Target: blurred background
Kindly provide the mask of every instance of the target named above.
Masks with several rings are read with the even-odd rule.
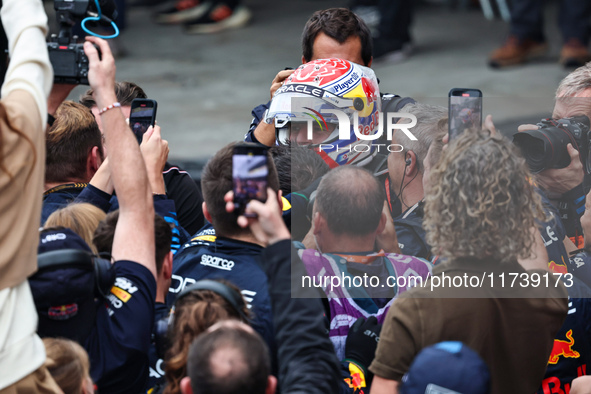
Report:
[[[128,0],[126,13],[127,25],[118,40],[117,79],[132,81],[140,85],[151,98],[158,101],[157,121],[170,145],[170,161],[183,165],[189,170],[197,169],[218,149],[233,140],[241,140],[248,129],[252,117],[251,110],[257,105],[269,100],[269,87],[276,73],[286,67],[297,67],[301,62],[300,36],[305,23],[312,13],[319,9],[349,6],[347,1],[321,0],[297,0],[285,1],[244,0],[243,4],[252,12],[252,20],[243,28],[205,35],[187,35],[176,25],[156,25],[151,18],[154,7],[134,6]],[[401,63],[375,62],[372,67],[380,80],[380,90],[447,106],[447,92],[454,87],[479,88],[484,94],[484,114],[492,113],[496,124],[505,134],[514,130],[522,122],[535,123],[542,117],[550,115],[554,93],[559,81],[569,72],[557,63],[562,41],[556,23],[558,2],[547,1],[545,32],[550,45],[550,53],[540,60],[518,67],[497,70],[487,67],[487,58],[508,36],[509,24],[499,18],[487,20],[477,2],[444,0],[415,1],[414,20],[411,29],[415,52]],[[77,87],[70,96],[75,100],[87,87]],[[47,1],[47,9],[51,13],[53,2]]]

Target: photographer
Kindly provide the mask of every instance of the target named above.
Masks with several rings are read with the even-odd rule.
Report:
[[[41,220],[42,225],[52,213],[77,198],[99,169],[105,158],[102,137],[97,124],[91,112],[80,104],[70,101],[64,101],[57,110],[55,120],[47,132],[46,139],[46,159],[45,186],[43,196],[43,207]]]
[[[180,225],[191,235],[196,233],[204,224],[204,220],[201,206],[203,199],[199,188],[195,182],[187,172],[172,164],[165,162],[162,172],[164,180],[166,195],[174,202]],[[131,106],[133,99],[146,99],[148,96],[141,87],[132,82],[121,81],[115,83],[115,91],[118,102],[120,102],[123,113],[126,118],[130,117]],[[102,127],[98,113],[99,110],[93,96],[92,88],[86,91],[80,98],[80,103],[91,110],[97,121],[99,129],[103,132]],[[105,157],[108,153],[109,152],[105,152]]]
[[[69,101],[62,103],[58,109],[54,123],[48,130],[46,142],[47,154],[47,164],[45,178],[45,191],[43,195],[42,224],[54,212],[72,202],[87,202],[107,212],[115,210],[118,206],[117,197],[113,195],[114,189],[109,162],[103,142],[103,136],[91,111],[82,105]],[[189,235],[178,225],[175,202],[168,199],[162,170],[168,157],[168,142],[161,138],[159,125],[145,132],[140,147],[147,171],[156,212],[174,225],[175,240],[172,246],[174,253],[180,248],[181,244],[189,239]],[[128,127],[125,133],[132,134]]]
[[[61,393],[60,389],[43,366],[45,359],[45,350],[42,342],[36,333],[37,317],[27,277],[37,270],[36,245],[38,241],[38,229],[41,213],[41,202],[39,197],[42,193],[45,162],[44,136],[47,101],[53,75],[46,48],[47,18],[40,0],[4,0],[0,13],[9,44],[10,61],[1,93],[0,109],[0,220],[2,227],[0,238],[0,334],[0,393],[30,392],[49,393]]]
[[[589,148],[586,143],[587,135],[576,136],[578,128],[584,131],[589,129],[589,120],[581,116],[591,117],[591,62],[572,72],[562,80],[556,92],[556,100],[552,115],[554,120],[563,119],[561,123],[544,121],[540,122],[545,126],[540,130],[550,137],[553,144],[560,146],[551,154],[545,154],[543,158],[536,159],[535,164],[538,170],[543,170],[536,175],[536,181],[559,210],[559,215],[565,228],[566,234],[577,247],[583,247],[583,236],[580,224],[580,218],[584,211],[584,197],[583,182],[585,174],[581,158],[586,162],[588,158],[587,152]],[[536,154],[532,146],[527,146],[533,136],[540,137],[535,130],[539,129],[541,125],[523,125],[519,127],[520,133],[514,136],[514,141],[521,145],[526,157]],[[556,137],[564,134],[563,128],[573,137],[567,140],[568,144],[556,141]],[[528,158],[528,162],[532,165],[532,160]],[[553,126],[558,125],[558,130]]]
[[[204,199],[203,210],[204,216],[212,224],[206,227],[186,244],[174,257],[172,282],[167,302],[171,307],[175,298],[187,285],[202,279],[224,279],[239,287],[252,308],[254,318],[251,325],[265,340],[272,352],[274,352],[274,340],[270,302],[265,274],[258,265],[263,247],[249,228],[239,228],[234,214],[225,211],[224,195],[233,188],[233,179],[232,175],[234,143],[230,143],[218,151],[207,163],[203,171],[201,182]],[[268,174],[267,180],[275,195],[280,195],[278,175],[270,155],[267,152]]]

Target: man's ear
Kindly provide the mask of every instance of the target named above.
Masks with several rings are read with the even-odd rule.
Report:
[[[387,220],[386,213],[382,211],[380,219],[378,226],[376,230],[376,235],[380,235],[384,230],[386,225]]]
[[[212,223],[212,218],[207,208],[205,201],[202,204],[202,210],[205,218],[208,222]]]
[[[162,268],[162,272],[163,276],[166,280],[170,279],[172,275],[173,257],[173,252],[171,251],[165,256]]]
[[[267,386],[265,392],[265,394],[275,394],[277,386],[277,379],[275,376],[271,375],[268,376]]]
[[[187,377],[187,376],[181,379],[180,386],[182,394],[193,394],[190,377]]]
[[[313,229],[314,229],[313,234],[316,235],[323,231],[325,229],[326,225],[326,221],[324,217],[318,212],[314,211],[312,219]]]
[[[368,68],[372,68],[371,67],[373,60],[373,55],[370,59],[370,60],[367,65]]]
[[[405,159],[408,162],[410,159],[410,163],[405,167],[406,176],[408,177],[410,176],[414,176],[415,172],[419,170],[417,157],[414,151],[409,151]]]
[[[283,212],[283,207],[284,205],[282,195],[282,190],[278,190],[277,193],[277,197],[280,210],[280,214],[284,213]]]
[[[308,62],[302,54],[301,60],[301,64],[303,64],[308,63]]]
[[[102,160],[98,146],[94,146],[91,150],[87,158],[87,175],[88,179],[92,178],[100,166],[102,162]]]

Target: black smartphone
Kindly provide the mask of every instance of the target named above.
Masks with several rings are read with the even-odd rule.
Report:
[[[129,121],[129,125],[139,143],[141,144],[143,135],[150,126],[154,126],[156,121],[157,101],[150,99],[134,99],[131,104],[131,109]]]
[[[449,93],[449,118],[448,122],[449,140],[451,140],[462,133],[466,130],[474,129],[478,129],[482,127],[482,92],[477,89],[452,88]]]
[[[233,166],[232,170],[234,199],[235,212],[239,215],[243,215],[247,203],[252,200],[266,201],[267,197],[268,161],[267,148],[258,144],[248,143],[240,143],[235,146],[233,150]]]

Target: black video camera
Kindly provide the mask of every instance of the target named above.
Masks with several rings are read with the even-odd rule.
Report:
[[[72,30],[75,24],[80,21],[86,16],[98,16],[98,11],[94,0],[55,0],[54,4],[60,28],[58,35],[53,35],[47,45],[50,60],[54,70],[54,83],[59,84],[88,84],[88,59],[83,50],[83,44],[77,42],[78,37],[72,35]],[[102,13],[100,20],[106,23],[111,23],[117,16],[117,12],[113,0],[100,0],[99,3]]]
[[[586,174],[591,174],[590,139],[591,141],[590,122],[589,117],[582,115],[568,118],[558,119],[543,119],[537,125],[539,129],[520,132],[513,135],[513,141],[520,149],[529,166],[532,173],[536,174],[551,168],[563,168],[568,166],[571,160],[566,146],[571,143],[573,147],[579,151],[580,159]]]

